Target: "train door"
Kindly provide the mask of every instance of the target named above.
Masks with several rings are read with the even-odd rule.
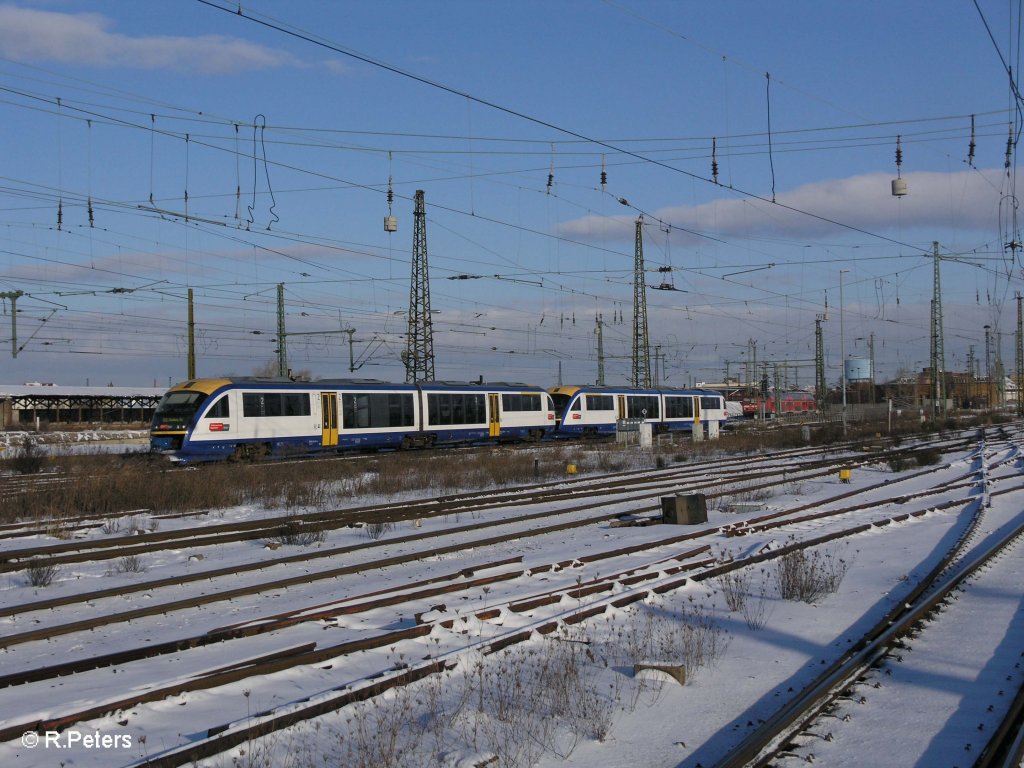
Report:
[[[693,397],[693,402],[694,424],[698,426],[701,422],[701,398],[698,396]]]
[[[489,437],[500,437],[500,429],[499,394],[495,393],[487,393],[489,414],[488,418],[489,428]]]
[[[322,425],[322,447],[328,447],[337,446],[339,439],[338,410],[337,393],[331,392],[321,392],[321,399]]]
[[[626,395],[616,395],[617,403],[617,419],[622,420],[627,417],[626,399]]]

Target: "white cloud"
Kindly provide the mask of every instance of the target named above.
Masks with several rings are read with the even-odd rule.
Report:
[[[296,66],[300,63],[288,53],[237,39],[214,35],[192,37],[170,36],[148,36],[132,37],[111,31],[111,20],[97,14],[67,14],[0,5],[0,55],[17,61],[52,61],[99,67],[124,67],[198,72],[206,74],[225,74],[284,66]]]
[[[904,174],[910,192],[903,198],[891,196],[891,174],[877,173],[809,183],[776,196],[777,205],[759,200],[735,196],[696,206],[665,207],[652,213],[656,217],[675,226],[720,238],[761,236],[814,237],[847,231],[849,226],[874,233],[891,233],[897,229],[926,228],[930,229],[993,230],[997,228],[1003,173],[997,170],[965,170],[950,173],[920,172]],[[634,235],[635,215],[605,217],[590,216],[564,223],[559,229],[560,235],[584,240],[618,238],[629,241]]]

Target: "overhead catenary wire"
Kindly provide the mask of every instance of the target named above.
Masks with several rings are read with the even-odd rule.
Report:
[[[234,8],[209,0],[195,0],[200,3],[240,18],[377,67],[428,86],[474,102],[509,115],[556,131],[576,138],[692,178],[710,182],[704,177],[658,160],[548,121],[459,90],[425,77],[315,37],[309,34],[258,17],[239,7]],[[828,223],[838,227],[890,242],[896,242],[891,238],[859,227],[773,200],[769,200],[755,193],[731,185],[731,190],[742,196],[779,206],[784,209]],[[917,246],[911,246],[926,255],[927,251]]]

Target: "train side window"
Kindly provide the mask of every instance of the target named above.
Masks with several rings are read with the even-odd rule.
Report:
[[[570,411],[578,412],[581,411],[581,399],[577,398],[573,402],[570,408]]]
[[[452,395],[448,394],[432,394],[430,397],[430,421],[434,424],[452,424]]]
[[[309,416],[311,412],[310,403],[310,397],[308,393],[296,394],[283,394],[284,406],[284,415],[289,416]]]
[[[225,393],[207,412],[205,418],[223,419],[230,417],[229,398]]]
[[[264,415],[263,403],[264,395],[256,393],[243,393],[243,415],[246,417],[259,417]]]
[[[689,396],[665,396],[665,414],[666,418],[693,418],[693,398]]]
[[[627,396],[627,418],[659,418],[659,404],[657,396]]]
[[[518,411],[516,412],[533,411],[537,411],[541,410],[541,399],[539,394],[502,394],[502,410],[505,412]]]
[[[269,417],[281,416],[284,412],[283,403],[283,396],[278,393],[268,393],[262,396],[263,402],[263,415]]]
[[[705,410],[721,409],[720,398],[702,396],[700,399],[700,406],[702,411]]]
[[[586,404],[588,412],[597,410],[610,411],[614,410],[614,401],[612,395],[587,395],[586,396]]]
[[[466,396],[466,423],[483,423],[487,421],[485,397],[483,394],[471,394]]]

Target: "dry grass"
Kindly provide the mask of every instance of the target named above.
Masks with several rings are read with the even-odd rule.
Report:
[[[776,582],[780,596],[784,599],[813,603],[825,596],[837,591],[851,564],[848,560],[842,557],[845,547],[819,547],[810,549],[798,549],[780,557],[776,562]]]
[[[27,472],[44,465],[59,476],[62,485],[32,492],[0,496],[0,522],[35,520],[52,527],[56,521],[89,515],[115,517],[131,510],[145,509],[152,513],[194,513],[245,504],[297,513],[351,506],[354,498],[391,499],[406,494],[446,494],[465,490],[502,488],[565,479],[567,465],[576,465],[579,475],[665,468],[700,458],[733,453],[759,453],[801,442],[798,428],[751,429],[723,432],[720,440],[693,443],[688,434],[662,435],[651,449],[596,440],[536,446],[532,451],[503,447],[383,453],[350,461],[303,461],[205,465],[187,470],[173,469],[165,460],[136,455],[128,458],[107,454],[66,457],[40,457],[38,450],[0,460],[0,471]],[[814,434],[814,442],[832,439],[835,428],[821,427]],[[874,435],[879,425],[858,425],[858,433]]]

